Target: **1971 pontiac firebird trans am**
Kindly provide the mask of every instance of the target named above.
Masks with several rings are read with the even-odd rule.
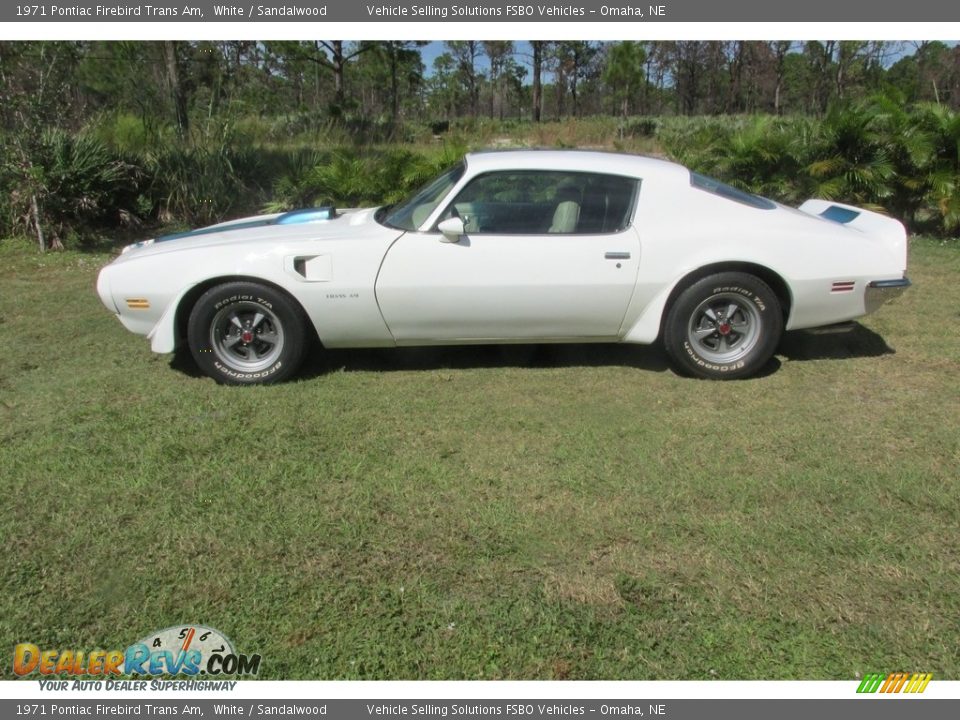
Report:
[[[96,288],[103,303],[131,331],[149,337],[153,351],[166,354],[185,341],[201,369],[221,383],[243,384],[279,381],[295,374],[309,344],[317,339],[327,348],[495,343],[614,342],[649,344],[661,339],[679,370],[704,378],[741,378],[757,372],[773,354],[783,331],[839,324],[869,313],[906,288],[907,238],[901,223],[866,209],[813,199],[794,210],[657,159],[603,152],[530,150],[474,153],[398,205],[365,210],[308,209],[238,220],[133,244],[101,271]]]

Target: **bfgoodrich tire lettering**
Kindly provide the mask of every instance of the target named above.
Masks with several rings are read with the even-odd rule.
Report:
[[[289,378],[300,367],[307,345],[306,323],[301,310],[284,294],[270,287],[251,282],[233,282],[213,287],[202,295],[192,309],[188,324],[188,342],[192,355],[200,368],[220,383],[237,385],[272,383]]]
[[[664,343],[667,351],[680,369],[695,376],[711,379],[732,379],[750,376],[765,365],[777,347],[783,330],[782,310],[777,297],[767,284],[755,276],[739,272],[725,272],[706,277],[692,284],[683,291],[669,309],[664,330]]]

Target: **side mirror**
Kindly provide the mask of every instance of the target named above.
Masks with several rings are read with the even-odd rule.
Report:
[[[441,234],[440,241],[447,243],[458,243],[465,234],[465,229],[463,220],[459,217],[451,217],[439,223],[437,227]]]

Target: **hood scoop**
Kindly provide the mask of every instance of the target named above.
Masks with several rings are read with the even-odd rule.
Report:
[[[194,230],[157,237],[154,242],[162,242],[236,230],[258,228],[274,225],[289,225],[304,224],[334,219],[338,216],[334,206],[325,206],[315,208],[297,209],[273,217],[226,222]]]
[[[322,207],[294,210],[282,214],[274,219],[274,224],[281,225],[308,223],[323,220],[333,219],[337,217],[336,209],[332,206],[326,206]]]

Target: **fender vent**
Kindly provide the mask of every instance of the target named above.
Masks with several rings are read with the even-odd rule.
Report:
[[[328,282],[332,280],[332,259],[330,255],[320,255],[316,256],[306,256],[293,258],[293,269],[306,280],[313,282]]]

